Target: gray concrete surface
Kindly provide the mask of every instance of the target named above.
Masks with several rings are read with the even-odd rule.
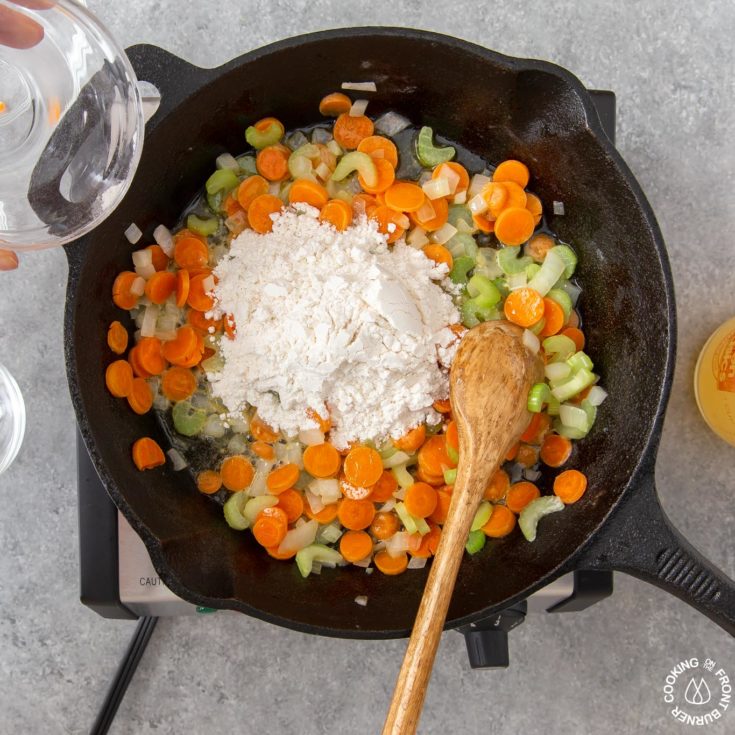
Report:
[[[658,483],[666,510],[690,540],[731,575],[735,575],[733,496],[735,451],[708,431],[698,414],[690,385],[697,353],[712,330],[734,312],[735,98],[733,90],[735,7],[730,0],[632,1],[485,2],[461,0],[442,5],[409,0],[374,0],[370,3],[328,0],[253,1],[91,0],[90,4],[125,46],[142,41],[160,45],[202,66],[216,65],[246,50],[303,31],[370,23],[414,26],[454,34],[509,54],[547,58],[573,70],[587,86],[614,89],[619,97],[619,147],[650,198],[668,244],[677,288],[680,342],[675,383],[658,463]],[[103,620],[79,604],[73,418],[62,361],[62,320],[66,267],[62,252],[43,252],[24,258],[19,273],[0,275],[0,358],[17,376],[28,403],[28,434],[18,460],[0,480],[0,733],[77,733],[87,731],[135,624]],[[495,733],[685,733],[689,728],[670,719],[660,693],[667,670],[684,656],[717,658],[735,676],[735,647],[727,635],[678,600],[621,574],[613,598],[578,615],[535,617],[512,634],[509,671],[470,672],[460,636],[445,634],[420,729],[426,733],[482,732]],[[403,642],[349,642],[308,637],[239,616],[221,615],[161,621],[111,731],[116,734],[203,732],[283,733],[378,732],[403,647]],[[710,728],[716,733],[735,732],[735,711]]]

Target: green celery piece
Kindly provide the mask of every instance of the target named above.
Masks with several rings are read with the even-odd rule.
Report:
[[[427,522],[422,518],[417,518],[412,516],[418,533],[423,536],[430,532],[431,529]]]
[[[230,169],[221,169],[214,172],[206,181],[205,186],[207,193],[211,195],[221,192],[227,193],[239,185],[240,181],[235,172]]]
[[[467,289],[470,296],[479,300],[476,302],[484,307],[490,307],[499,303],[502,297],[501,293],[492,280],[479,274],[475,274],[469,280]],[[481,301],[478,297],[482,297]]]
[[[202,409],[198,409],[193,407],[190,401],[186,400],[177,402],[172,409],[172,418],[175,430],[181,435],[189,437],[198,435],[201,431],[207,419],[207,413]]]
[[[304,578],[308,577],[312,570],[314,561],[334,565],[341,563],[344,558],[336,550],[321,544],[313,544],[298,551],[295,558],[298,569]]]
[[[576,253],[567,245],[559,245],[551,248],[561,257],[565,264],[564,277],[568,279],[572,276],[576,268],[578,260]]]
[[[247,520],[251,523],[253,523],[257,517],[265,508],[275,506],[278,502],[278,498],[274,496],[266,494],[251,498],[246,502],[242,513]],[[244,492],[237,494],[245,494]]]
[[[187,228],[191,231],[206,237],[215,233],[219,227],[219,220],[215,217],[207,219],[203,219],[191,213],[187,218]]]
[[[406,465],[399,465],[390,469],[400,487],[404,489],[410,487],[415,481],[412,475],[408,471]]]
[[[491,503],[483,501],[478,508],[471,525],[471,532],[479,530],[489,521],[493,511],[493,507]]]
[[[471,234],[463,232],[457,232],[445,245],[450,251],[454,257],[464,256],[468,256],[474,260],[478,251],[478,247],[475,239]]]
[[[353,151],[342,156],[331,176],[331,181],[340,181],[344,179],[351,173],[357,171],[363,178],[366,184],[370,187],[377,185],[378,181],[378,175],[377,168],[373,160],[368,154],[357,151]]]
[[[540,519],[548,514],[560,511],[564,508],[564,504],[558,496],[553,495],[536,498],[524,507],[519,516],[519,526],[523,534],[527,541],[532,542],[535,540],[537,533],[537,526]]]
[[[454,259],[452,269],[449,274],[450,279],[453,283],[462,284],[466,283],[468,279],[468,272],[474,268],[475,262],[473,258],[464,255]]]
[[[460,220],[463,220],[469,227],[474,227],[471,213],[467,206],[462,204],[453,204],[449,206],[447,222],[456,228]]]
[[[486,538],[484,532],[481,530],[470,531],[465,547],[468,554],[473,555],[483,549],[485,544]]]
[[[248,497],[246,492],[235,492],[230,495],[223,508],[225,519],[229,526],[235,530],[244,530],[249,527],[250,521],[243,514]]]
[[[573,340],[564,335],[554,335],[543,340],[542,344],[543,348],[548,355],[553,355],[553,361],[564,361],[569,359],[576,351],[576,346]]]
[[[567,292],[560,288],[553,288],[547,293],[547,297],[556,302],[563,310],[565,317],[565,322],[569,320],[572,308],[572,301]]]
[[[416,154],[421,165],[427,168],[432,168],[442,163],[448,162],[455,156],[456,152],[455,148],[451,146],[441,147],[435,145],[433,141],[433,131],[431,127],[425,126],[419,131],[416,142]]]
[[[544,404],[548,402],[551,396],[551,392],[548,385],[545,383],[537,383],[530,389],[527,401],[527,408],[529,412],[536,413],[540,413],[543,409]]]
[[[274,121],[263,131],[258,130],[253,126],[249,126],[245,132],[245,136],[247,143],[257,150],[259,150],[276,144],[280,141],[284,134],[284,130],[283,125],[278,122]]]
[[[590,371],[594,368],[593,362],[586,353],[582,351],[578,351],[569,358],[566,361],[572,370],[575,374],[580,368],[584,368]]]
[[[457,468],[448,468],[443,470],[443,475],[445,484],[450,485],[454,485],[456,481],[457,472]]]
[[[552,395],[561,402],[567,401],[588,387],[594,384],[596,379],[595,375],[582,366],[573,376],[573,377],[564,383],[552,389]]]
[[[242,172],[248,175],[254,175],[257,173],[257,169],[256,162],[254,157],[250,155],[240,156],[236,160]]]
[[[409,534],[413,534],[417,532],[417,525],[413,516],[408,511],[403,501],[396,504],[395,509],[396,513],[403,524],[406,530]]]
[[[532,259],[528,256],[518,257],[520,250],[520,246],[502,247],[497,253],[496,257],[498,265],[505,274],[510,275],[524,272],[528,266],[533,263]]]

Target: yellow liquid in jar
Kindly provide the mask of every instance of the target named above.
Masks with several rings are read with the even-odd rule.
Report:
[[[735,318],[732,318],[716,330],[706,343],[700,354],[695,370],[694,381],[695,396],[702,416],[711,429],[727,442],[735,446]]]

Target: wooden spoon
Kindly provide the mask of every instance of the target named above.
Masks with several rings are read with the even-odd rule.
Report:
[[[543,380],[543,367],[539,356],[533,354],[522,342],[523,330],[509,322],[492,321],[481,324],[469,331],[462,340],[452,364],[450,379],[450,400],[459,435],[459,464],[450,506],[398,678],[382,735],[411,735],[416,731],[436,653],[471,524],[487,485],[511,446],[516,442],[528,424],[527,395],[532,385]]]

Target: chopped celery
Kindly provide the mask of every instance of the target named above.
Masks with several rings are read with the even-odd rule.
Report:
[[[417,532],[417,525],[415,519],[408,511],[403,501],[396,504],[395,509],[396,513],[401,521],[406,530],[409,534],[413,534]]]
[[[478,251],[478,247],[475,238],[468,233],[456,232],[444,246],[448,248],[454,257],[458,257],[464,255],[471,257],[474,261]]]
[[[418,533],[423,536],[430,532],[431,529],[427,522],[422,518],[417,518],[412,516]]]
[[[232,529],[239,530],[244,530],[249,527],[250,521],[243,514],[244,509],[248,499],[246,492],[237,492],[231,494],[225,503],[223,508],[225,520]]]
[[[545,376],[552,385],[560,383],[571,377],[572,369],[568,363],[569,362],[553,362],[546,365],[544,370]]]
[[[395,453],[387,457],[382,458],[383,468],[388,469],[402,465],[411,464],[415,459],[410,455],[402,451],[396,451]]]
[[[558,251],[561,246],[556,246],[549,250],[544,260],[538,273],[529,282],[528,286],[544,296],[554,287],[560,276],[564,273],[565,263],[564,259]]]
[[[456,482],[457,470],[456,468],[447,468],[443,470],[444,483],[448,485],[452,485]]]
[[[587,415],[588,421],[588,430],[592,428],[596,420],[597,414],[597,407],[591,403],[591,401],[585,398],[580,405]]]
[[[235,159],[243,172],[249,175],[253,175],[257,173],[257,169],[256,162],[254,156],[241,156]]]
[[[224,194],[223,190],[213,194],[206,193],[206,200],[209,207],[214,213],[218,213],[222,211],[222,203],[224,198]]]
[[[566,291],[562,289],[553,288],[547,293],[547,297],[556,302],[563,310],[565,317],[565,323],[568,321],[572,308],[572,301]]]
[[[541,265],[536,263],[532,263],[526,267],[525,272],[526,277],[527,281],[531,281],[539,272],[541,269]]]
[[[590,371],[592,370],[594,366],[592,361],[586,353],[582,351],[578,351],[569,358],[567,359],[567,363],[575,374],[579,369],[584,368]]]
[[[412,475],[408,471],[405,464],[390,468],[396,480],[401,488],[405,489],[413,485],[415,481]]]
[[[545,326],[546,322],[545,316],[540,319],[540,320],[530,327],[528,329],[534,334],[538,336],[543,330]]]
[[[489,521],[493,511],[493,505],[487,501],[483,501],[478,508],[471,525],[471,532],[479,530]]]
[[[453,283],[462,284],[466,283],[468,279],[468,273],[475,267],[475,262],[473,258],[463,255],[454,259],[452,269],[449,274],[449,278]]]
[[[416,154],[421,165],[427,168],[432,168],[442,163],[448,162],[454,157],[456,152],[454,148],[450,146],[442,147],[436,146],[433,141],[433,131],[431,127],[425,126],[421,128],[417,137],[416,144]]]
[[[571,379],[560,385],[552,388],[552,395],[561,402],[563,402],[573,397],[586,388],[595,383],[595,375],[582,366],[574,375]]]
[[[552,248],[550,252],[555,251],[557,255],[561,257],[565,267],[563,273],[565,278],[571,278],[575,270],[578,260],[578,259],[572,248],[567,245],[559,245]]]
[[[460,220],[464,221],[469,227],[474,227],[471,211],[464,205],[458,204],[453,204],[449,206],[447,222],[458,229],[458,223]]]
[[[549,356],[553,355],[554,361],[564,361],[570,358],[576,351],[576,346],[573,340],[564,335],[555,335],[545,339],[542,344],[545,351]]]
[[[282,124],[274,119],[265,130],[260,130],[253,126],[249,126],[245,132],[245,136],[247,143],[257,150],[259,150],[274,145],[280,141],[284,134],[284,128]]]
[[[357,151],[353,151],[344,155],[340,160],[331,176],[331,180],[336,181],[340,181],[344,179],[352,172],[357,171],[363,178],[366,184],[370,187],[376,186],[378,182],[378,174],[377,169],[373,160],[368,154]]]
[[[554,395],[550,393],[549,400],[548,398],[547,413],[551,416],[556,416],[559,414],[560,406],[561,405],[558,399]]]
[[[461,308],[462,320],[462,324],[469,328],[475,326],[481,322],[500,319],[501,315],[498,309],[494,307],[481,306],[476,299],[471,298],[464,301]]]
[[[529,412],[536,413],[540,413],[542,410],[545,403],[548,403],[551,393],[549,386],[545,383],[538,383],[533,385],[529,392],[527,402],[527,408]]]
[[[206,237],[215,233],[219,227],[219,222],[218,218],[203,219],[191,213],[187,218],[187,228],[191,231]]]
[[[587,413],[581,408],[570,404],[562,404],[560,408],[559,418],[563,425],[569,428],[578,430],[586,434],[589,430],[590,426]]]
[[[566,426],[561,420],[557,419],[553,424],[554,431],[560,435],[570,439],[578,440],[584,438],[588,432],[572,427]]]
[[[446,445],[446,449],[447,455],[452,463],[456,465],[459,460],[459,455],[458,451],[447,442]]]
[[[395,446],[392,441],[386,441],[380,446],[376,448],[382,459],[387,459],[392,456],[396,454],[398,450]]]
[[[506,275],[524,272],[527,267],[533,263],[532,259],[528,256],[518,257],[520,250],[520,246],[504,247],[497,251],[497,264]]]
[[[239,180],[236,174],[230,169],[221,169],[214,172],[207,180],[205,186],[207,193],[211,195],[220,192],[228,192],[238,186]]]
[[[276,496],[265,494],[250,499],[246,502],[242,513],[247,520],[251,523],[253,523],[257,517],[265,508],[277,505],[278,499]],[[241,494],[245,493],[237,493]]]
[[[343,561],[343,557],[336,550],[320,544],[312,544],[297,552],[295,559],[298,568],[301,574],[304,578],[308,577],[312,570],[314,562],[318,562],[323,565],[335,566]]]
[[[467,290],[470,296],[474,298],[478,298],[478,303],[483,306],[493,306],[500,302],[502,295],[492,280],[482,275],[477,274],[472,276],[468,283]]]
[[[468,554],[473,555],[483,549],[485,544],[486,538],[484,532],[480,530],[470,531],[465,547]]]
[[[531,501],[521,512],[519,518],[519,526],[523,534],[527,541],[532,542],[535,540],[537,533],[537,526],[540,519],[548,514],[560,511],[564,508],[564,504],[558,496],[554,495],[550,495],[537,498]]]
[[[200,433],[207,419],[207,413],[204,409],[194,408],[189,400],[176,402],[172,410],[172,418],[175,430],[181,435],[191,437]]]

